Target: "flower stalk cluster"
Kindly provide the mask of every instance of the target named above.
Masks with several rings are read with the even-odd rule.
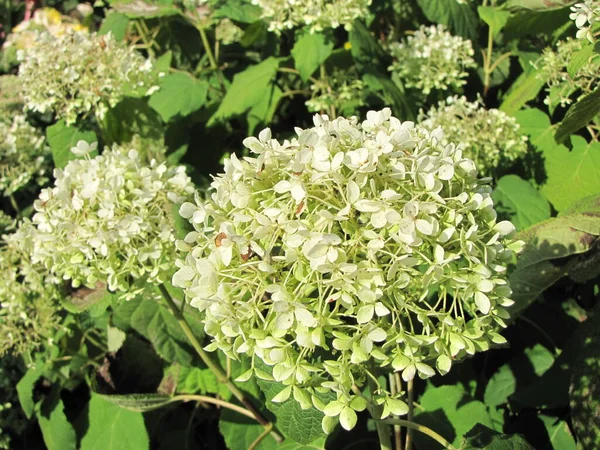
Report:
[[[425,113],[422,109],[419,114],[419,121],[421,125],[431,130],[441,127],[444,131],[444,143],[455,142],[461,145],[464,156],[475,161],[479,172],[487,176],[494,176],[497,169],[524,156],[527,151],[527,137],[519,131],[519,125],[514,118],[497,109],[486,109],[479,98],[476,102],[470,102],[464,97],[453,96],[433,107]]]
[[[184,289],[189,304],[205,313],[205,332],[213,338],[208,350],[220,350],[235,360],[243,353],[252,359],[252,368],[238,380],[255,376],[280,382],[286,386],[272,401],[281,402],[292,396],[304,408],[316,407],[325,412],[324,429],[330,431],[338,416],[343,428],[351,429],[367,403],[354,392],[384,372],[400,371],[404,380],[447,373],[455,361],[505,341],[497,331],[505,325],[511,292],[506,276],[507,265],[523,244],[511,238],[515,228],[508,221],[497,222],[489,185],[477,179],[477,167],[455,144],[445,144],[442,129],[431,130],[395,119],[387,109],[369,112],[365,121],[316,115],[313,128],[296,130],[296,138],[280,142],[272,138],[269,128],[243,142],[253,155],[240,160],[234,155],[225,162],[225,172],[213,179],[211,197],[182,204],[180,214],[196,229],[176,244],[182,255],[172,283]],[[377,383],[372,398],[383,409],[383,417],[407,413],[400,393],[393,394]],[[325,402],[321,393],[334,392],[335,399]],[[272,368],[272,375],[264,370],[264,364]]]
[[[356,18],[364,17],[368,14],[368,10],[371,0],[307,0],[302,2],[291,0],[252,0],[252,3],[262,8],[262,16],[269,24],[269,30],[279,32],[299,26],[307,26],[311,32],[343,26],[349,28]]]
[[[415,88],[422,91],[424,95],[428,95],[432,90],[455,90],[466,84],[467,70],[476,66],[473,47],[470,40],[451,35],[442,24],[435,26],[422,26],[403,41],[390,44],[390,51],[395,61],[388,69],[399,77],[406,87]]]
[[[162,283],[174,260],[174,224],[171,207],[190,197],[194,187],[183,166],[171,168],[153,159],[148,166],[141,159],[137,150],[114,146],[93,159],[85,154],[94,148],[81,141],[73,151],[84,158],[69,162],[64,169],[55,169],[54,176],[56,180],[53,187],[45,189],[34,203],[35,214],[32,219],[36,229],[33,239],[32,262],[41,264],[58,277],[71,282],[73,287],[83,285],[93,288],[97,282],[106,282],[111,291],[126,291],[129,297],[142,291],[145,283]]]
[[[58,119],[64,119],[68,125],[91,113],[95,114],[98,119],[102,120],[108,109],[115,106],[124,96],[142,96],[149,95],[157,89],[157,75],[153,68],[153,62],[147,59],[125,44],[115,40],[111,34],[103,35],[80,33],[69,33],[56,38],[47,32],[36,36],[36,44],[28,50],[20,52],[21,64],[19,70],[19,76],[23,87],[22,91],[26,109],[42,113],[54,113]]]

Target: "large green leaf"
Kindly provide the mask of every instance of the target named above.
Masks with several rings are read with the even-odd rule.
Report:
[[[499,203],[496,209],[507,214],[517,230],[522,230],[534,224],[550,218],[550,206],[547,200],[541,196],[538,190],[528,182],[516,175],[508,175],[501,178],[498,182],[492,196],[495,202]]]
[[[138,394],[116,395],[108,395],[94,394],[97,396],[113,404],[131,411],[138,412],[145,412],[161,408],[173,402],[174,401],[172,397],[168,395],[154,394]]]
[[[120,102],[106,113],[103,122],[103,138],[106,144],[116,143],[121,144],[129,142],[136,136],[145,140],[150,140],[161,144],[164,134],[164,126],[158,113],[150,107],[145,99],[127,97]]]
[[[43,371],[44,370],[40,367],[34,369],[32,368],[28,369],[24,376],[19,381],[16,386],[16,388],[20,404],[27,418],[31,418],[34,411],[35,403],[33,397],[33,392],[35,385],[42,375]]]
[[[251,4],[251,2],[243,0],[228,0],[222,3],[221,6],[216,9],[212,15],[213,18],[228,18],[237,22],[246,23],[252,23],[260,19],[261,12],[261,8],[255,5]]]
[[[545,81],[538,76],[538,72],[533,68],[522,73],[512,84],[504,97],[499,109],[509,115],[515,115],[527,102],[536,98],[538,94],[545,84]]]
[[[464,450],[535,450],[524,438],[519,435],[507,435],[499,433],[481,424],[478,424],[465,435],[464,443],[461,449]]]
[[[424,14],[429,21],[446,25],[453,34],[459,35],[468,39],[473,40],[477,39],[477,31],[479,24],[478,18],[469,4],[461,4],[454,0],[417,0],[418,5],[420,6]]]
[[[490,6],[479,6],[477,9],[479,16],[490,28],[492,32],[494,37],[498,35],[500,31],[504,28],[510,15],[508,11],[500,9],[501,8]]]
[[[552,445],[553,450],[577,450],[577,445],[566,421],[557,418],[544,415],[538,415],[539,419],[543,422],[547,432],[549,440]]]
[[[557,9],[541,10],[521,10],[510,16],[504,28],[504,36],[506,40],[510,40],[520,38],[524,36],[537,36],[541,34],[552,34],[569,20],[570,9],[565,7]],[[515,1],[522,2],[520,0]]]
[[[202,369],[194,367],[189,368],[183,366],[178,368],[177,373],[177,393],[198,394],[218,394],[221,398],[229,399],[232,395],[228,389],[227,386],[219,382],[215,374],[210,369]]]
[[[263,96],[264,97],[247,112],[248,130],[248,135],[253,135],[256,127],[261,124],[269,124],[272,120],[280,100],[283,96],[283,92],[279,86],[272,84],[272,88],[267,95]]]
[[[362,21],[356,19],[354,22],[348,38],[351,46],[351,53],[355,61],[371,66],[379,63],[389,57],[375,38]]]
[[[570,107],[556,132],[555,138],[557,142],[562,142],[570,135],[576,132],[580,129],[588,125],[600,112],[600,86],[582,98]],[[600,149],[600,143],[598,148]]]
[[[202,80],[198,80],[186,72],[175,72],[162,77],[159,82],[159,90],[152,94],[149,100],[149,105],[157,111],[165,122],[177,117],[184,117],[198,110],[205,104],[208,90],[208,83]]]
[[[291,52],[294,59],[295,67],[299,72],[302,79],[306,81],[325,60],[330,56],[334,46],[333,42],[328,39],[323,33],[305,33],[297,40]]]
[[[219,423],[219,430],[224,439],[229,450],[247,450],[264,431],[264,427],[254,420],[230,410],[223,410],[220,416]],[[258,450],[273,450],[278,448],[277,442],[271,435],[267,435],[256,448]]]
[[[215,114],[208,121],[209,126],[215,122],[227,119],[244,113],[249,109],[263,101],[263,97],[272,93],[272,84],[279,66],[279,59],[274,57],[270,57],[258,64],[250,67],[234,76],[233,81]]]
[[[95,133],[92,131],[81,130],[74,126],[67,126],[63,119],[55,124],[50,126],[46,130],[46,136],[52,152],[54,164],[57,168],[64,168],[69,161],[78,158],[70,150],[75,147],[78,141],[82,140],[89,143],[95,142],[98,140]],[[92,157],[97,155],[97,151],[90,153]]]
[[[111,33],[116,41],[124,41],[129,25],[129,18],[125,15],[116,11],[110,11],[107,15],[103,21],[97,33],[100,35]]]
[[[76,433],[72,425],[68,420],[64,411],[64,405],[60,397],[60,389],[56,387],[52,390],[50,395],[37,405],[37,417],[45,444],[48,450],[75,450],[77,447]]]
[[[149,449],[149,439],[142,413],[130,411],[108,401],[93,392],[89,404],[88,429],[81,442],[80,450],[144,450]]]

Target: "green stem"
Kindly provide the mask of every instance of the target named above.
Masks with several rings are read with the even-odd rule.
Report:
[[[390,435],[390,428],[387,424],[382,421],[376,418],[381,417],[381,413],[380,408],[375,405],[371,400],[368,408],[371,415],[375,422],[379,440],[381,450],[393,450]],[[377,388],[375,384],[371,378],[368,378],[369,382],[369,389],[371,393],[371,397]]]
[[[9,198],[10,202],[18,217],[22,216],[21,215],[21,211],[13,195],[11,194],[10,193]]]
[[[413,405],[414,397],[413,380],[407,381],[407,390],[408,412],[407,417],[409,422],[412,422],[414,414],[414,403]],[[412,429],[408,427],[406,437],[405,446],[405,450],[412,450]]]
[[[213,404],[219,406],[235,411],[243,415],[252,419],[256,419],[252,413],[246,409],[237,405],[215,398],[207,396],[197,395],[190,395],[185,394],[172,397],[171,401],[194,401]]]
[[[445,448],[448,450],[459,450],[440,435],[434,431],[427,427],[416,423],[411,421],[400,419],[385,419],[378,422],[394,425],[398,425],[406,427],[420,432],[430,437],[435,440]]]
[[[270,426],[265,428],[265,429],[252,443],[248,448],[248,450],[255,450],[271,431],[272,429],[272,424],[270,424]]]
[[[210,63],[211,68],[214,70],[218,69],[218,65],[216,61],[206,34],[204,27],[200,26],[196,26],[201,36],[202,42],[206,53]]]
[[[206,365],[215,375],[220,383],[225,384],[231,393],[236,397],[261,425],[267,427],[272,425],[254,406],[244,394],[235,385],[205,351],[190,327],[184,316],[163,284],[159,284],[159,289],[175,318],[188,339],[202,360]],[[282,437],[273,431],[274,438],[279,442],[283,441]]]
[[[489,89],[491,72],[490,67],[491,67],[491,63],[493,47],[493,30],[491,26],[489,26],[488,37],[487,55],[484,55],[484,96],[486,96]]]

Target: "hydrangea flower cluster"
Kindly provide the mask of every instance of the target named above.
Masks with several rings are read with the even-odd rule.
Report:
[[[592,31],[596,24],[600,23],[600,0],[585,0],[584,2],[575,4],[570,8],[572,12],[569,17],[574,21],[576,26],[578,29],[576,36],[578,39],[587,38],[592,44],[596,40],[592,32]]]
[[[252,0],[253,4],[262,8],[262,17],[269,22],[269,30],[277,32],[299,26],[308,26],[312,32],[330,28],[336,28],[342,25],[349,29],[354,19],[366,16],[372,0],[308,0],[300,2],[293,0]]]
[[[514,161],[527,153],[527,137],[519,131],[519,125],[514,118],[497,109],[486,109],[479,98],[476,102],[470,102],[464,97],[453,96],[447,98],[436,106],[432,106],[426,114],[422,109],[419,114],[419,121],[421,125],[431,130],[441,127],[444,131],[443,145],[451,142],[460,143],[464,156],[474,161],[479,171],[486,176],[492,176],[498,167],[504,167],[504,163]]]
[[[43,191],[34,203],[35,214],[32,219],[37,228],[32,255],[32,262],[40,263],[58,277],[71,282],[73,287],[83,285],[94,288],[97,282],[106,282],[110,291],[126,291],[130,295],[136,295],[142,283],[161,283],[165,272],[172,268],[175,257],[172,205],[191,197],[194,187],[183,166],[171,168],[154,160],[148,165],[143,163],[137,151],[124,147],[114,146],[93,159],[88,156],[69,162],[64,169],[54,169],[55,185]],[[80,140],[73,152],[82,155],[95,148]]]
[[[13,115],[12,121],[5,121],[0,118],[0,192],[5,196],[9,196],[28,185],[33,181],[40,186],[49,180],[47,174],[50,164],[50,150],[45,141],[43,133],[29,124],[23,114]]]
[[[215,29],[215,35],[216,39],[220,41],[224,45],[228,45],[232,44],[241,40],[244,34],[244,30],[243,30],[230,20],[226,18],[220,20]]]
[[[497,222],[489,185],[477,179],[476,165],[453,144],[446,144],[440,127],[432,132],[411,122],[401,122],[387,109],[369,112],[362,124],[356,117],[331,120],[325,115],[315,115],[313,129],[296,129],[297,137],[280,142],[272,138],[269,128],[243,142],[255,156],[239,159],[234,155],[225,162],[224,173],[214,178],[210,197],[182,204],[180,214],[196,228],[176,244],[182,253],[172,284],[183,288],[190,305],[204,312],[205,332],[213,338],[207,349],[219,349],[235,360],[242,353],[252,358],[252,369],[239,378],[246,379],[253,375],[268,379],[271,375],[260,368],[261,362],[272,367],[272,378],[287,386],[272,401],[284,401],[291,395],[304,409],[314,405],[325,412],[324,429],[329,431],[337,415],[344,429],[352,428],[366,403],[352,391],[386,371],[400,371],[404,380],[448,373],[454,361],[505,341],[497,331],[508,317],[506,308],[512,304],[505,268],[523,243],[511,238],[515,228],[508,221]],[[384,408],[383,416],[406,413],[406,403],[379,385],[373,396]],[[335,392],[335,401],[323,402],[321,392]]]
[[[353,113],[360,107],[366,104],[366,95],[364,82],[358,78],[358,74],[346,71],[336,70],[325,80],[317,80],[309,87],[313,92],[312,97],[305,103],[309,111],[314,113],[327,112],[333,107],[343,115],[348,115]]]
[[[0,333],[3,337],[0,344],[0,357],[8,352],[18,355],[30,352],[49,340],[59,325],[60,321],[57,311],[56,301],[60,294],[54,278],[42,268],[31,263],[29,255],[33,249],[33,238],[36,230],[30,221],[26,221],[12,234],[3,236],[4,244],[0,250]]]
[[[72,33],[56,38],[47,33],[38,34],[36,45],[20,55],[21,63],[19,73],[23,88],[23,95],[26,109],[43,113],[52,112],[69,124],[73,123],[80,117],[92,112],[101,120],[109,108],[115,106],[125,95],[134,96],[149,95],[157,89],[157,75],[153,69],[153,63],[125,44],[117,41],[110,34],[104,35],[77,33]]]
[[[569,38],[558,42],[555,50],[549,47],[544,50],[542,56],[533,64],[538,70],[537,77],[547,82],[547,95],[544,101],[552,111],[558,106],[566,106],[572,103],[574,95],[576,100],[592,92],[597,85],[600,71],[600,55],[594,53],[584,65],[574,74],[569,74],[568,69],[572,56],[582,48],[582,42],[577,40]]]
[[[402,42],[395,42],[390,45],[390,50],[395,61],[388,69],[396,74],[404,82],[406,87],[419,89],[426,95],[435,89],[440,90],[454,89],[458,88],[466,83],[467,69],[477,67],[473,58],[474,52],[471,41],[458,36],[451,35],[442,24],[435,26],[422,26]]]

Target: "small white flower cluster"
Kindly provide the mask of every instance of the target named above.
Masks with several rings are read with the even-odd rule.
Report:
[[[574,21],[576,26],[578,29],[576,36],[578,39],[587,38],[592,44],[596,40],[592,32],[592,31],[596,24],[600,23],[600,0],[585,0],[584,2],[575,4],[570,8],[572,12],[569,17]]]
[[[178,204],[191,196],[195,189],[183,166],[172,168],[152,160],[148,166],[142,162],[136,150],[114,146],[96,157],[70,161],[64,169],[55,169],[54,175],[56,179],[54,187],[43,190],[34,205],[33,223],[37,226],[32,254],[32,263],[40,263],[58,277],[71,281],[74,288],[83,285],[94,288],[98,281],[106,282],[110,290],[128,292],[130,296],[136,294],[135,282],[161,283],[165,275],[173,266],[175,249],[174,222],[172,215],[172,203]],[[96,148],[81,141],[73,151],[81,155]]]
[[[356,18],[364,17],[368,14],[368,10],[371,0],[306,0],[302,1],[290,0],[252,0],[253,4],[262,8],[262,18],[268,21],[270,31],[280,32],[298,26],[308,26],[311,32],[332,28],[336,28],[342,25],[348,29]]]
[[[21,114],[16,114],[8,122],[0,118],[0,192],[6,197],[29,185],[34,180],[39,187],[49,179],[46,174],[50,165],[50,150],[41,131],[31,126],[27,121],[25,116]]]
[[[315,115],[313,129],[295,129],[298,137],[280,142],[272,138],[269,128],[243,142],[255,156],[239,159],[234,155],[225,162],[225,173],[214,178],[210,198],[181,205],[180,214],[196,229],[176,244],[183,255],[172,283],[184,289],[188,302],[205,313],[205,332],[214,339],[207,349],[219,349],[235,360],[241,353],[252,357],[252,369],[238,379],[271,378],[259,365],[272,366],[272,379],[287,385],[272,401],[284,401],[291,396],[305,409],[314,405],[326,413],[322,428],[330,430],[338,415],[343,428],[351,429],[356,422],[356,412],[365,408],[365,402],[352,391],[385,372],[399,371],[405,380],[434,376],[436,370],[447,374],[454,361],[505,341],[496,331],[505,324],[511,291],[506,278],[507,265],[523,244],[510,238],[515,228],[507,221],[497,222],[489,185],[478,180],[476,165],[453,144],[445,144],[441,128],[431,131],[391,116],[390,108],[370,112],[361,124],[356,117],[331,120],[326,115]],[[376,402],[384,407],[383,417],[408,411],[399,395],[393,395],[380,386],[372,393]],[[318,393],[334,392],[337,398],[325,405]]]
[[[598,85],[600,70],[600,55],[592,54],[586,63],[582,65],[576,73],[569,73],[568,68],[574,54],[582,50],[582,41],[568,38],[566,40],[557,42],[555,51],[549,47],[544,50],[541,57],[533,64],[537,70],[537,77],[547,83],[547,95],[543,102],[549,106],[551,113],[559,105],[564,107],[592,92]]]
[[[52,112],[60,119],[64,118],[67,124],[72,124],[79,118],[93,112],[98,119],[102,120],[107,110],[115,105],[125,96],[140,96],[149,95],[157,88],[157,75],[153,69],[153,63],[125,44],[115,40],[111,34],[103,35],[79,33],[69,33],[57,38],[47,33],[37,35],[36,45],[26,51],[20,52],[19,57],[22,61],[19,70],[24,100],[26,109],[43,113]]]
[[[441,127],[444,131],[444,144],[451,142],[460,143],[464,156],[473,160],[481,173],[487,176],[493,176],[496,169],[525,155],[527,151],[527,137],[519,131],[519,125],[514,118],[497,109],[486,109],[479,98],[477,102],[468,102],[465,97],[447,97],[445,102],[440,102],[437,106],[432,106],[426,114],[422,109],[419,114],[419,121],[421,125],[431,130]]]
[[[60,318],[56,313],[57,309],[56,302],[60,294],[55,279],[50,276],[48,272],[39,267],[32,264],[29,256],[33,247],[33,237],[35,233],[35,229],[30,221],[24,221],[13,234],[1,236],[4,242],[0,250],[0,333],[2,337],[0,344],[0,356],[7,352],[18,355],[32,351],[45,342],[50,339],[60,322]]]
[[[422,90],[423,94],[427,95],[434,89],[440,90],[455,89],[465,84],[467,75],[466,69],[477,67],[473,58],[474,52],[471,41],[458,36],[451,35],[442,24],[435,26],[422,26],[402,42],[395,42],[390,45],[391,54],[396,61],[387,69],[396,74],[404,82],[406,87]]]

